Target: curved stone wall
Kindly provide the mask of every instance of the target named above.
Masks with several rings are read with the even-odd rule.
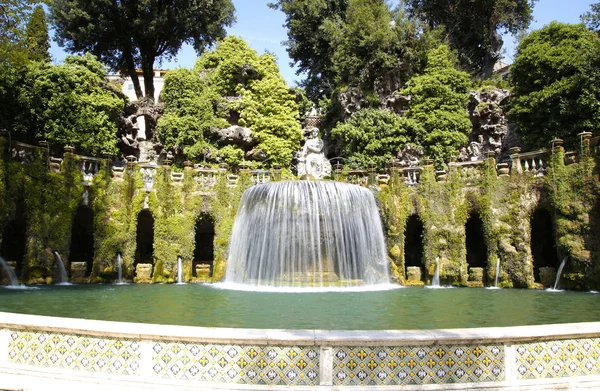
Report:
[[[225,329],[126,323],[0,313],[0,389],[72,389],[139,388],[168,389],[179,386],[188,389],[337,389],[352,386],[369,389],[551,389],[566,387],[597,389],[600,385],[600,323],[587,323],[499,328],[430,330],[350,331]]]

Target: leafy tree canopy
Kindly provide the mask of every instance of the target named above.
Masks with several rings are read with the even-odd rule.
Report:
[[[591,30],[596,31],[594,32],[600,33],[600,3],[594,3],[590,5],[590,11],[583,14],[580,18],[583,23]]]
[[[0,65],[12,64],[13,66],[18,65],[25,65],[27,57],[27,53],[25,49],[25,27],[30,15],[32,7],[38,1],[34,0],[4,0],[0,6]]]
[[[82,56],[70,56],[64,59],[64,65],[52,65],[48,63],[32,62],[29,66],[19,98],[27,109],[27,121],[20,122],[16,129],[30,134],[39,139],[45,139],[51,142],[75,147],[80,153],[96,156],[106,153],[116,154],[118,123],[124,107],[124,100],[115,93],[103,87],[106,74],[105,67],[91,55]]]
[[[270,54],[258,55],[243,39],[233,36],[222,40],[216,48],[200,57],[192,71],[181,70],[170,73],[166,78],[162,97],[165,102],[165,114],[159,121],[157,130],[159,138],[167,147],[176,146],[183,149],[187,156],[197,161],[204,159],[212,160],[216,158],[231,165],[238,165],[247,159],[248,147],[231,144],[220,144],[214,131],[229,126],[224,118],[229,115],[234,123],[251,129],[256,145],[252,147],[265,153],[268,164],[277,163],[288,167],[294,151],[298,149],[302,136],[298,120],[299,111],[295,93],[289,89],[280,74],[274,57]]]
[[[417,125],[415,121],[398,115],[388,110],[364,109],[353,114],[349,120],[337,126],[330,132],[341,141],[341,154],[347,158],[346,164],[353,168],[363,168],[373,167],[377,169],[384,168],[405,144],[417,144],[418,140],[422,140],[422,128]]]
[[[41,61],[50,62],[49,48],[50,48],[48,29],[45,11],[41,5],[37,5],[35,8],[27,25],[26,32],[26,43],[29,60],[34,61]]]
[[[421,142],[426,154],[434,158],[438,167],[450,160],[451,156],[457,156],[461,147],[467,144],[468,140],[467,136],[471,131],[472,127],[466,108],[469,98],[470,78],[467,73],[457,70],[454,66],[454,58],[448,46],[442,44],[437,48],[429,51],[427,65],[423,74],[412,78],[402,93],[411,96],[410,107],[406,115],[424,128],[424,135]]]
[[[401,7],[393,8],[384,0],[280,0],[271,7],[284,11],[286,15],[286,25],[289,39],[286,43],[291,58],[308,77],[303,83],[310,98],[315,100],[328,95],[337,88],[352,85],[359,86],[365,90],[385,95],[399,89],[415,71],[421,70],[425,62],[425,50],[434,36],[429,33],[424,33],[424,27],[408,17]]]
[[[70,53],[80,53],[89,52],[97,56],[112,69],[121,71],[131,77],[138,98],[144,96],[135,70],[141,67],[144,77],[144,87],[146,96],[154,98],[153,71],[155,61],[174,57],[184,43],[191,43],[199,55],[218,39],[225,36],[225,27],[234,22],[234,8],[231,0],[181,0],[159,1],[155,0],[133,1],[73,0],[55,0],[50,3],[51,16],[56,32],[56,38]]]
[[[407,5],[412,13],[428,23],[430,27],[444,26],[446,36],[452,48],[458,51],[460,63],[464,69],[485,79],[489,78],[492,74],[494,64],[500,57],[503,42],[499,32],[507,31],[514,35],[520,31],[527,29],[532,19],[532,11],[536,0],[406,0]]]
[[[515,95],[511,98],[509,116],[519,127],[524,141],[528,147],[545,147],[553,137],[563,138],[571,146],[577,145],[577,134],[586,130],[597,131],[600,127],[600,38],[582,24],[566,24],[553,22],[541,29],[531,33],[518,45],[517,56],[511,68],[510,80]]]

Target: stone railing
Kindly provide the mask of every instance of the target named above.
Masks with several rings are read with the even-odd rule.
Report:
[[[420,165],[407,167],[399,166],[397,159],[391,161],[389,167],[381,172],[371,169],[347,169],[339,162],[333,165],[332,179],[362,186],[370,186],[389,183],[392,177],[398,175],[400,181],[413,188],[419,185],[424,167]],[[217,168],[186,162],[185,166],[192,169],[191,174],[201,191],[208,191],[215,186],[220,174],[225,176],[228,186],[233,187],[239,184],[240,174],[244,172],[249,173],[252,184],[262,184],[280,180],[280,168],[250,170],[244,167],[233,173],[224,163]],[[501,177],[518,174],[524,174],[542,177],[546,174],[553,148],[562,148],[562,140],[552,140],[552,148],[548,149],[521,153],[519,148],[513,148],[509,150],[510,162],[498,162],[497,167],[497,174]],[[445,181],[453,170],[468,185],[474,185],[481,176],[485,160],[463,162],[449,162],[447,171],[435,171],[437,181]],[[144,184],[147,191],[152,190],[155,172],[158,166],[154,164],[137,163],[134,156],[127,156],[127,163],[112,163],[112,177],[121,178],[127,165],[138,167],[144,178]],[[12,140],[9,147],[9,158],[26,164],[32,160],[35,152],[50,153],[47,144],[34,146]],[[73,154],[73,148],[65,147],[65,154],[71,153],[81,165],[84,184],[89,185],[99,170],[103,159]],[[588,144],[591,156],[600,156],[600,137],[592,138],[590,133],[580,133],[582,145]],[[48,168],[54,172],[59,172],[62,168],[63,158],[48,156]],[[174,183],[182,183],[187,171],[181,172],[171,171],[171,178]],[[577,163],[578,158],[577,152],[565,152],[565,164]],[[495,154],[491,151],[486,158],[493,159]],[[432,160],[423,163],[431,166]]]
[[[587,323],[474,329],[353,331],[228,329],[113,322],[0,313],[0,389],[106,389],[116,386],[121,388],[186,389],[324,390],[355,389],[496,389],[509,390],[566,389],[576,385],[578,389],[598,389],[600,385],[600,323]]]

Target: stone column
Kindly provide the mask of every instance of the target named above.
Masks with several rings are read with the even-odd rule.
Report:
[[[590,151],[590,144],[592,136],[591,132],[584,131],[584,132],[577,134],[580,138],[581,146],[581,160],[582,160],[591,156]]]
[[[521,160],[520,155],[521,149],[518,147],[513,147],[509,149],[509,155],[512,161],[511,174],[522,174],[523,172],[521,164]]]
[[[280,181],[281,179],[281,166],[278,164],[274,164],[273,167],[273,173],[274,181]]]

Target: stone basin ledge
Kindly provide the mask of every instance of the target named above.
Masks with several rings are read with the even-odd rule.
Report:
[[[0,390],[45,390],[57,388],[64,390],[147,389],[230,390],[337,390],[341,389],[404,390],[541,390],[600,389],[600,322],[510,327],[430,330],[339,331],[317,330],[272,330],[194,327],[73,319],[0,312]]]

